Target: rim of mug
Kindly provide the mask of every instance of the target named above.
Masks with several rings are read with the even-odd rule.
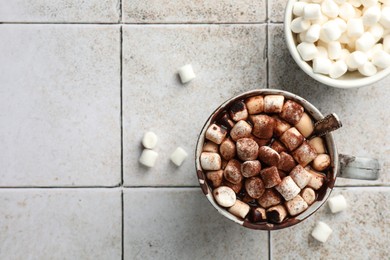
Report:
[[[282,95],[286,98],[300,103],[308,114],[316,120],[320,120],[324,117],[320,111],[315,106],[305,99],[297,95],[287,91],[276,89],[254,89],[229,98],[216,108],[207,119],[201,130],[196,144],[195,155],[195,166],[198,180],[202,191],[209,201],[218,212],[227,218],[240,225],[250,229],[263,230],[277,230],[293,226],[301,222],[309,217],[325,204],[333,189],[337,174],[339,170],[339,161],[337,149],[332,132],[325,135],[326,146],[331,159],[331,169],[329,175],[331,176],[327,176],[327,186],[322,197],[316,199],[316,201],[312,204],[303,212],[279,224],[274,224],[266,222],[253,223],[247,220],[235,216],[222,207],[217,204],[212,194],[212,188],[208,185],[206,177],[201,167],[200,160],[200,156],[205,140],[205,133],[210,124],[214,122],[215,118],[227,108],[235,101],[258,95]]]

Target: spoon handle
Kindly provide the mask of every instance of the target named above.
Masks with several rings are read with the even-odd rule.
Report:
[[[322,119],[318,121],[314,124],[314,128],[313,135],[318,136],[322,136],[339,128],[343,125],[342,124],[340,120],[336,114],[334,113],[333,113],[326,116]]]

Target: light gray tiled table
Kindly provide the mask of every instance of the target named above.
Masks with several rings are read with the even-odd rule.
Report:
[[[0,259],[278,259],[320,258],[337,259],[348,257],[359,259],[382,259],[388,257],[390,223],[388,219],[390,202],[390,143],[388,106],[390,78],[368,87],[350,90],[333,89],[317,83],[301,72],[288,53],[283,37],[283,10],[286,0],[186,1],[92,0],[88,1],[66,0],[11,1],[0,0],[0,212]],[[350,208],[338,214],[331,214],[326,206],[308,220],[290,229],[273,232],[252,231],[238,226],[220,216],[205,199],[197,184],[192,158],[197,135],[207,117],[219,103],[234,95],[250,89],[267,87],[283,89],[294,92],[308,99],[324,113],[337,112],[345,124],[335,135],[342,153],[379,158],[382,167],[380,180],[373,182],[338,179],[335,193],[345,194]],[[159,137],[157,166],[151,169],[142,168],[137,161],[141,151],[140,139],[146,130],[153,130]],[[332,225],[334,232],[326,244],[317,243],[308,235],[318,219]],[[189,84],[181,85],[176,74],[177,68],[187,63],[193,64],[197,78]],[[169,156],[178,145],[189,151],[189,157],[180,168],[169,162]]]

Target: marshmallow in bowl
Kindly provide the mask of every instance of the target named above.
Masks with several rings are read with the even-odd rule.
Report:
[[[372,76],[384,69],[390,67],[390,11],[389,0],[370,0],[366,1],[356,0],[351,0],[347,1],[341,0],[299,0],[293,4],[293,19],[290,30],[297,35],[297,50],[302,59],[310,64],[313,68],[314,73],[326,75],[334,79],[339,78],[350,71],[355,71],[366,77]],[[378,48],[378,45],[382,46],[382,50]]]

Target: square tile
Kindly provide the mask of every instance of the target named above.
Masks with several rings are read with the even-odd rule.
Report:
[[[197,1],[193,1],[181,0],[177,1],[163,0],[122,0],[123,14],[123,19],[125,23],[244,23],[265,22],[266,18],[266,0],[257,0],[253,1],[247,0],[227,1],[229,0],[215,1],[211,0]]]
[[[308,219],[301,223],[288,229],[271,232],[271,259],[320,259],[324,258],[329,259],[384,259],[388,258],[390,251],[388,244],[390,240],[389,236],[390,224],[389,218],[390,210],[388,206],[390,199],[390,188],[338,188],[330,195],[343,194],[347,201],[348,205],[347,209],[333,215],[326,204],[317,212]],[[310,235],[317,221],[322,221],[328,224],[333,231],[325,244],[317,241]]]
[[[0,0],[0,22],[44,22],[67,23],[116,23],[119,21],[120,11],[120,0],[107,0],[103,1],[95,0],[84,1],[72,0],[36,0],[32,1],[28,0],[14,0],[10,1],[6,0]]]
[[[390,122],[390,115],[384,107],[390,98],[390,92],[387,90],[390,83],[390,77],[387,78],[371,86],[354,89],[339,89],[326,86],[317,82],[304,73],[298,66],[290,55],[284,40],[283,29],[283,25],[271,25],[269,31],[269,84],[271,88],[283,89],[299,95],[306,99],[319,108],[324,115],[334,112],[339,116],[343,124],[342,128],[334,132],[339,152],[344,154],[348,154],[361,157],[376,158],[380,161],[381,166],[380,177],[379,181],[361,181],[342,179],[338,179],[336,184],[341,186],[350,185],[390,185],[390,177],[387,173],[390,169],[390,134],[388,130],[385,126]]]
[[[0,66],[0,81],[2,85],[0,91],[0,120],[2,124],[0,131],[0,186],[117,186],[121,181],[120,97],[120,33],[119,26],[40,25],[2,24],[0,28],[0,55],[2,59]]]
[[[244,228],[220,215],[207,200],[199,188],[133,188],[124,190],[124,259],[136,259],[140,257],[148,259],[195,259],[268,259],[268,232]]]
[[[124,184],[134,186],[157,186],[198,185],[194,163],[194,151],[199,132],[209,116],[220,103],[236,94],[255,88],[264,88],[266,84],[266,59],[265,55],[266,35],[265,25],[205,25],[155,26],[124,26],[123,31],[123,114]],[[159,154],[155,168],[147,169],[137,162],[142,151],[141,140],[144,133],[150,130],[155,132],[159,138],[156,150]],[[197,77],[188,84],[181,84],[177,74],[178,68],[191,62]],[[177,167],[169,160],[170,154],[179,146],[185,149],[189,155],[181,167]]]
[[[284,18],[285,10],[288,0],[268,0],[268,11],[269,21],[272,23],[280,23],[284,21]]]
[[[121,189],[115,189],[0,189],[0,259],[120,259],[122,254],[121,229]]]

